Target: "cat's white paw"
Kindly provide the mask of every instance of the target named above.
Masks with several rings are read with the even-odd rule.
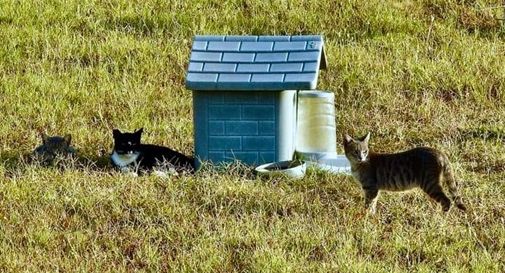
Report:
[[[376,206],[371,206],[369,210],[370,214],[374,215],[375,213],[376,215]]]
[[[166,178],[170,177],[170,174],[164,171],[156,170],[155,170],[151,173],[154,175],[159,177]]]
[[[128,176],[134,177],[138,177],[139,176],[137,172],[134,172],[130,171],[126,173]]]
[[[375,198],[372,202],[370,206],[370,212],[372,215],[376,213],[377,201],[378,198]]]
[[[137,172],[133,171],[131,168],[125,167],[121,167],[120,169],[121,173],[131,177],[137,177],[139,176]]]

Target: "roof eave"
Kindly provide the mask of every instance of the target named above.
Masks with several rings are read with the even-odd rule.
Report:
[[[325,51],[325,48],[324,43],[322,46],[321,53],[319,69],[322,70],[326,70],[327,68],[327,59]]]
[[[272,91],[295,90],[312,90],[316,88],[317,83],[317,79],[313,79],[315,80],[304,82],[286,82],[282,83],[272,82],[259,82],[248,86],[241,83],[225,82],[220,83],[208,82],[198,82],[186,81],[186,89],[194,91]]]

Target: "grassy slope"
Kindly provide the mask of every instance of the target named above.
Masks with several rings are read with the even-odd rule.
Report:
[[[0,272],[71,271],[94,272],[142,270],[150,271],[167,270],[179,271],[330,272],[505,272],[505,150],[504,146],[505,94],[505,29],[496,18],[505,17],[502,9],[482,9],[501,2],[424,0],[420,1],[258,1],[125,1],[45,1],[41,3],[4,0],[0,4]],[[325,35],[329,68],[320,77],[319,88],[335,91],[338,129],[352,133],[373,132],[373,149],[383,151],[394,151],[418,145],[439,147],[448,153],[461,180],[461,191],[472,210],[467,216],[453,210],[446,216],[421,193],[385,194],[380,198],[378,215],[363,218],[361,191],[352,178],[311,172],[303,181],[261,181],[246,175],[242,169],[230,169],[228,174],[206,171],[194,177],[166,179],[152,177],[132,178],[109,171],[103,154],[111,150],[111,128],[131,129],[146,127],[146,142],[165,144],[189,154],[192,150],[191,95],[184,87],[184,78],[193,34],[300,34],[321,33]],[[37,129],[53,134],[72,133],[76,148],[98,166],[48,169],[23,164],[19,158],[39,143]]]

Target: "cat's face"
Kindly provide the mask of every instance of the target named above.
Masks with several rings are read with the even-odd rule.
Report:
[[[35,152],[39,159],[44,163],[48,164],[54,160],[57,156],[65,156],[71,153],[70,142],[71,144],[71,136],[72,135],[68,134],[63,137],[57,136],[53,136],[51,137],[44,134],[41,135],[43,145],[36,149]]]
[[[141,135],[143,131],[143,127],[133,133],[123,133],[116,129],[113,130],[114,146],[114,151],[121,155],[126,154],[132,154],[136,152],[141,144]]]
[[[344,145],[345,154],[348,159],[351,163],[359,163],[367,161],[369,152],[368,143],[370,136],[370,132],[365,136],[357,139],[353,139],[352,137],[347,134],[344,135],[343,145]]]

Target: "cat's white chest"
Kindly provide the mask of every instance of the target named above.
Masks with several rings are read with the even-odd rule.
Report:
[[[120,167],[124,167],[132,163],[136,162],[139,156],[139,153],[126,154],[122,155],[121,155],[114,151],[114,152],[111,157],[111,158],[115,165],[119,166]]]

